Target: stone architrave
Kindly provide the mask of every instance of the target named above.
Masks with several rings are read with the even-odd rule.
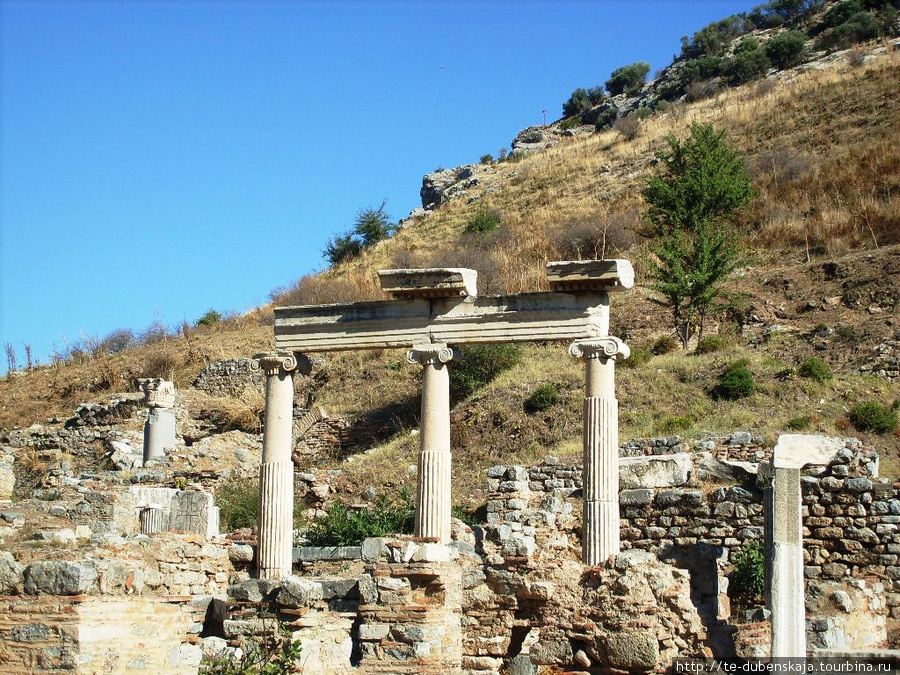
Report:
[[[139,386],[144,395],[145,403],[149,409],[147,421],[144,426],[143,462],[162,459],[168,453],[174,451],[176,432],[176,418],[173,410],[175,403],[175,387],[172,382],[159,378],[149,378],[139,380]]]
[[[811,465],[826,465],[843,446],[842,440],[814,435],[790,434],[779,436],[767,474],[772,478],[766,494],[767,568],[768,603],[771,613],[772,657],[806,658],[806,644],[805,597],[802,521],[801,469]]]
[[[278,580],[292,572],[293,521],[293,463],[291,457],[293,416],[293,383],[292,372],[299,367],[301,372],[310,373],[310,364],[306,357],[289,354],[256,354],[251,370],[262,370],[266,376],[265,399],[265,413],[262,460],[260,470],[258,569],[258,578]]]
[[[416,346],[407,353],[409,363],[420,363],[423,368],[423,380],[421,401],[420,446],[418,466],[415,520],[415,537],[436,539],[440,544],[449,544],[451,535],[451,462],[450,429],[449,375],[446,365],[454,356],[453,350],[445,344],[426,344]]]
[[[569,347],[569,354],[585,360],[585,380],[586,386],[583,417],[583,495],[584,505],[582,543],[582,560],[585,565],[597,566],[620,551],[619,528],[618,423],[618,405],[614,388],[614,364],[616,359],[626,359],[630,353],[628,346],[619,338],[608,336],[574,343]]]

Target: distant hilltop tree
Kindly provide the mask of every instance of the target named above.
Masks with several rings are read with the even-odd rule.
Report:
[[[630,95],[636,94],[644,84],[646,77],[650,70],[650,64],[642,61],[625,66],[619,68],[613,71],[609,79],[606,81],[605,86],[610,95],[614,96],[624,93]]]
[[[392,223],[389,215],[385,212],[386,200],[383,200],[380,206],[376,209],[369,207],[358,212],[353,228],[349,232],[342,235],[336,235],[327,242],[323,254],[332,267],[360,255],[363,251],[392,236],[397,230],[396,224]]]

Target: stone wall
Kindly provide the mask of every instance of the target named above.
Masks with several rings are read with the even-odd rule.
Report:
[[[240,358],[214,362],[205,367],[198,375],[192,386],[212,396],[222,397],[226,396],[238,397],[247,389],[254,389],[261,393],[263,393],[265,376],[259,371],[255,372],[251,370],[252,360],[247,358]]]
[[[191,643],[190,630],[206,609],[179,599],[169,601],[163,598],[101,598],[86,596],[62,596],[43,595],[29,598],[0,597],[0,674],[19,675],[26,673],[118,673],[149,672],[194,675],[202,657],[199,646]]]

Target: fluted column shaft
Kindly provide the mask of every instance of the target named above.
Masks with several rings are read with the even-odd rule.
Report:
[[[614,336],[574,342],[569,349],[572,356],[585,359],[585,395],[583,411],[583,494],[584,506],[582,540],[582,558],[584,564],[593,566],[601,564],[620,550],[619,528],[618,453],[618,405],[614,389],[614,363],[617,358],[627,358],[630,349],[619,339]]]
[[[446,544],[450,542],[451,492],[450,409],[449,394],[449,375],[446,365],[453,357],[453,350],[445,344],[416,345],[406,356],[411,363],[420,363],[423,368],[420,432],[420,450],[418,460],[415,523],[415,536],[436,539],[439,543]]]
[[[257,559],[259,578],[277,580],[292,573],[293,505],[293,464],[291,458],[292,440],[293,386],[292,372],[297,366],[297,359],[292,355],[260,355],[255,362],[257,368],[263,370],[266,376],[265,395],[265,411],[262,459],[259,477],[259,526]]]

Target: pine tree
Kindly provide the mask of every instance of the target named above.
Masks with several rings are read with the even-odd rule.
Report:
[[[668,150],[658,153],[663,167],[662,172],[648,180],[643,192],[649,207],[644,216],[655,239],[650,247],[656,259],[651,265],[652,289],[661,296],[654,301],[671,309],[674,329],[685,348],[693,335],[702,336],[707,315],[724,307],[722,283],[742,263],[739,242],[731,222],[733,215],[755,195],[742,156],[728,145],[723,132],[716,132],[712,126],[694,123],[690,128],[691,136],[683,142],[672,136],[667,138]]]

